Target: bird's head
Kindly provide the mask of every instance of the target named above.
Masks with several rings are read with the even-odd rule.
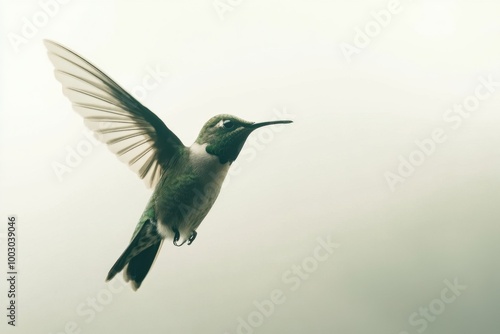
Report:
[[[201,130],[196,141],[199,145],[207,144],[206,149],[207,153],[217,156],[221,163],[232,162],[236,159],[250,133],[256,129],[264,126],[276,124],[285,124],[293,122],[289,120],[281,120],[264,122],[258,123],[246,121],[235,116],[225,114],[221,114],[213,117],[207,121]]]

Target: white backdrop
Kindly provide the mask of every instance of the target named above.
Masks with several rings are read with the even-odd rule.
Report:
[[[10,327],[2,311],[1,333],[395,333],[493,333],[498,331],[499,282],[500,146],[500,2],[432,0],[323,1],[206,0],[178,1],[32,1],[2,1],[0,130],[1,268],[5,275],[7,215],[16,214],[19,221],[17,328]],[[293,118],[294,124],[253,133],[212,210],[200,227],[194,245],[176,248],[166,243],[151,272],[136,293],[118,279],[105,284],[106,273],[124,249],[152,192],[102,145],[95,143],[61,91],[42,42],[45,37],[64,44],[95,64],[154,111],[189,146],[206,120],[217,113],[230,113],[254,121],[282,118]],[[0,306],[5,311],[7,287],[2,278]]]

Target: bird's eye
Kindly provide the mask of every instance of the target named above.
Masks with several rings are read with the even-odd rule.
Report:
[[[234,126],[234,122],[230,120],[223,120],[223,122],[222,123],[224,128],[229,129],[233,128]]]

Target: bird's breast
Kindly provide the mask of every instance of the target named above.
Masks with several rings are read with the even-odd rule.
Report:
[[[168,236],[173,228],[177,228],[180,232],[183,239],[188,238],[192,231],[195,230],[210,210],[218,196],[223,182],[227,174],[229,167],[229,163],[221,164],[216,156],[208,154],[205,149],[206,145],[202,145],[194,143],[191,147],[177,174],[166,177],[165,182],[156,199],[156,208],[160,225],[159,231],[164,237]]]

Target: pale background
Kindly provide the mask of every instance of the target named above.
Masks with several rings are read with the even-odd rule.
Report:
[[[211,1],[71,1],[52,9],[54,15],[15,51],[8,34],[20,34],[23,26],[41,11],[40,1],[2,1],[0,148],[1,236],[5,237],[7,214],[19,216],[19,273],[18,328],[9,328],[2,310],[1,333],[295,333],[498,333],[500,301],[500,219],[500,90],[489,97],[455,130],[442,118],[446,111],[473,94],[481,77],[500,82],[500,3],[496,1],[403,1],[390,23],[348,62],[340,50],[341,43],[353,43],[357,28],[376,22],[370,13],[386,9],[389,1],[315,1],[221,0],[233,9],[220,16]],[[64,163],[69,150],[89,144],[83,123],[62,94],[41,39],[52,38],[81,54],[129,90],[134,90],[155,66],[170,74],[141,100],[189,145],[205,121],[214,114],[229,113],[254,121],[273,119],[286,112],[296,122],[275,132],[254,133],[245,153],[209,215],[198,229],[199,235],[193,246],[176,248],[167,243],[138,293],[114,280],[112,287],[104,282],[105,275],[126,246],[151,191],[101,144],[60,180],[53,169],[54,162]],[[418,148],[414,141],[430,138],[435,128],[442,128],[448,138],[392,192],[383,174],[397,171],[400,155],[406,158]],[[341,244],[294,292],[282,277],[293,265],[310,264],[320,237]],[[456,278],[466,289],[425,327],[409,323],[410,315],[425,307],[440,305],[441,291]],[[254,302],[268,299],[274,289],[282,290],[287,299],[256,327],[239,329],[239,318],[257,317]],[[5,310],[6,284],[0,279],[0,307]],[[3,278],[6,257],[3,243],[0,258]],[[97,312],[87,304],[95,297]]]

